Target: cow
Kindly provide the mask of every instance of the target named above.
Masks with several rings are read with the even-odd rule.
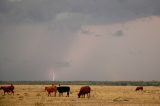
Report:
[[[90,93],[91,89],[89,86],[83,86],[82,88],[81,86],[79,93],[78,94],[78,98],[82,97],[81,96],[85,98],[85,94],[87,94],[88,99],[90,97]]]
[[[143,91],[143,86],[139,86],[137,87],[136,87],[135,91],[139,91],[139,90]]]
[[[47,91],[47,88],[51,87],[55,87],[55,85],[53,83],[52,86],[45,86],[45,91]]]
[[[59,91],[59,96],[62,95],[63,97],[63,92],[67,92],[67,96],[65,97],[69,97],[70,87],[68,86],[59,86],[58,88],[57,86],[58,93]]]
[[[47,91],[47,88],[49,87],[45,87],[45,91]]]
[[[51,93],[54,92],[54,95],[56,98],[57,88],[56,86],[48,86],[50,87],[45,87],[45,91],[49,92],[48,93],[48,96],[51,96]]]
[[[9,85],[11,86],[1,86],[0,89],[1,91],[1,88],[4,92],[4,96],[7,91],[8,95],[10,92],[14,95],[14,90],[13,92],[14,88],[13,84]]]

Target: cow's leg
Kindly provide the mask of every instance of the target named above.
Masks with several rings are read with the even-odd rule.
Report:
[[[51,92],[48,92],[48,96],[51,96],[50,93]]]
[[[5,92],[4,90],[4,96],[5,94],[6,90]]]
[[[11,91],[14,96],[14,91],[13,90]]]
[[[63,96],[63,92],[59,92],[59,97]]]
[[[59,92],[59,97],[63,96],[63,92]]]
[[[67,97],[69,97],[69,92],[67,92]]]
[[[11,93],[9,92],[11,91],[7,91],[7,94]]]
[[[84,98],[84,94],[81,94],[81,97]]]
[[[9,90],[8,92],[9,94],[13,94],[13,90]]]
[[[55,90],[55,95],[54,95],[56,98],[56,93],[57,93]]]

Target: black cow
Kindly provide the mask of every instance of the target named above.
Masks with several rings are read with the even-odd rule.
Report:
[[[58,93],[59,91],[59,96],[62,95],[63,97],[63,92],[67,92],[67,97],[69,97],[70,87],[68,86],[60,86],[58,87],[57,88]]]

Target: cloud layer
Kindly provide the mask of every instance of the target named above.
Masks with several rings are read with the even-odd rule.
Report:
[[[116,22],[127,21],[131,19],[135,19],[137,18],[144,17],[152,15],[160,15],[160,6],[159,8],[160,1],[158,0],[151,1],[149,0],[119,0],[79,0],[62,0],[58,1],[50,0],[33,0],[35,1],[29,0],[1,0],[0,3],[0,22],[3,23],[15,23],[28,22],[32,23],[35,22],[43,22],[55,20],[59,21],[60,20],[65,20],[71,18],[72,18],[72,20],[76,19],[80,21],[85,22],[84,21],[91,24],[114,23]]]
[[[158,40],[160,35],[159,29],[160,25],[159,21],[160,9],[160,0],[86,0],[0,0],[0,80],[52,80],[50,73],[55,72],[56,76],[56,80],[153,80],[160,80],[158,76],[160,67],[159,57],[160,49],[158,45],[160,45]]]

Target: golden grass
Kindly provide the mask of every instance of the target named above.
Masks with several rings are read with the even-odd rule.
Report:
[[[70,97],[66,97],[66,92],[63,97],[59,97],[57,92],[57,97],[54,97],[53,92],[51,97],[48,97],[46,92],[44,90],[45,85],[15,85],[15,92],[14,96],[6,94],[4,97],[3,92],[1,89],[0,94],[0,106],[160,106],[160,87],[152,87],[148,86],[144,87],[144,91],[140,91],[136,92],[135,90],[136,86],[91,86],[92,91],[91,92],[91,96],[88,100],[88,98],[79,98],[78,99],[77,94],[79,90],[82,85],[70,85],[71,89],[71,92]]]

